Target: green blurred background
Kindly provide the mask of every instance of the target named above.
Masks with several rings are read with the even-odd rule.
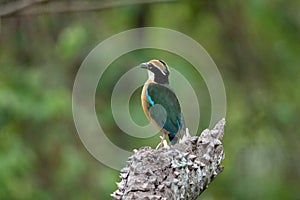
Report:
[[[202,195],[201,199],[214,200],[251,199],[300,199],[300,139],[298,121],[300,117],[300,65],[300,1],[286,0],[219,1],[215,0],[191,0],[117,7],[90,12],[57,13],[34,15],[14,15],[1,18],[0,47],[0,199],[110,199],[109,194],[116,189],[115,182],[119,181],[118,172],[103,165],[91,156],[80,141],[72,119],[71,100],[73,82],[82,61],[97,44],[112,35],[133,28],[147,26],[165,27],[179,31],[193,38],[205,48],[214,60],[222,75],[226,89],[227,99],[227,123],[224,144],[226,155],[223,164],[226,168]],[[115,125],[110,108],[110,96],[115,83],[131,67],[153,58],[160,58],[188,77],[201,100],[201,118],[199,132],[208,126],[210,115],[210,102],[206,87],[200,76],[195,74],[187,62],[175,55],[157,50],[142,50],[127,54],[116,60],[106,72],[98,88],[96,96],[96,107],[100,122],[109,138],[117,145],[128,150],[146,145],[155,146],[159,140],[158,135],[147,140],[127,136]],[[140,90],[136,90],[131,100],[130,108],[133,119],[142,125],[147,123],[140,106]],[[13,1],[1,1],[2,4]]]

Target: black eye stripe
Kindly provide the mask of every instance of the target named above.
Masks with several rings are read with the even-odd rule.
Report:
[[[166,69],[162,69],[158,66],[150,62],[148,64],[148,69],[153,72],[153,73],[157,75],[158,74],[162,74],[163,76],[167,76],[169,75],[169,71],[167,66],[165,65],[164,68]],[[162,62],[162,64],[167,64],[163,62],[164,61],[158,60],[161,62]]]
[[[155,67],[152,63],[148,63],[149,67]]]
[[[166,63],[164,61],[160,60],[159,60],[165,67],[166,65]]]
[[[159,71],[162,70],[157,66],[151,63],[148,64],[149,66],[150,67],[154,70]]]

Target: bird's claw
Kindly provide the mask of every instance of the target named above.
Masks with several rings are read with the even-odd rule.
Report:
[[[160,136],[160,137],[162,141],[157,145],[156,150],[160,148],[170,148],[170,147],[167,143],[167,141],[162,137],[164,136]]]
[[[190,137],[189,130],[190,129],[186,128],[185,133],[181,139],[180,138],[180,143],[185,141]]]

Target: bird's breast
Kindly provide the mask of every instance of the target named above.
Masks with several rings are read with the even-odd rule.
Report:
[[[141,97],[142,107],[145,114],[148,119],[151,120],[149,111],[150,103],[149,103],[147,95],[146,96],[147,90],[146,92],[148,84],[153,83],[154,83],[153,81],[149,80],[146,82],[145,83],[143,87]]]

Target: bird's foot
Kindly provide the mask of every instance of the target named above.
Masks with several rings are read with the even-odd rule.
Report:
[[[185,131],[185,136],[188,137],[190,137],[189,130],[187,127]]]
[[[167,143],[167,142],[162,135],[161,137],[160,135],[161,140],[162,139],[160,143],[157,145],[156,150],[160,148],[170,148],[170,147]]]
[[[189,130],[187,127],[185,130],[185,134],[183,136],[180,140],[180,143],[185,141],[190,137]]]

